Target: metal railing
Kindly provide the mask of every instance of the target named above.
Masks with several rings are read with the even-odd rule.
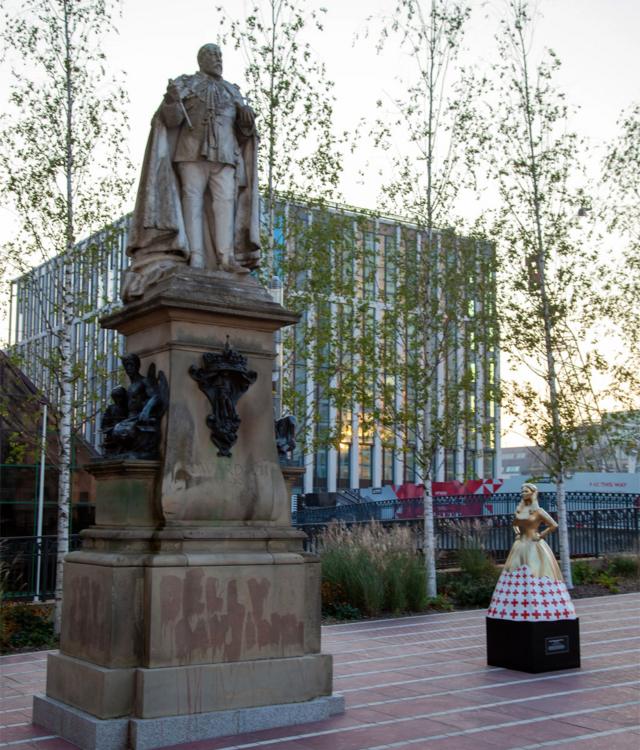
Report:
[[[54,596],[55,588],[57,553],[57,536],[4,537],[0,542],[0,560],[2,599],[48,599]],[[80,534],[74,534],[69,537],[70,551],[80,548]],[[38,575],[38,566],[40,566],[39,588],[37,587]]]
[[[423,518],[423,498],[412,498],[405,500],[388,500],[364,502],[339,506],[304,508],[293,514],[293,525],[325,524],[335,520],[347,523],[369,521],[413,520]],[[462,495],[439,497],[434,497],[434,512],[436,516],[447,517],[493,516],[504,514],[513,514],[520,500],[520,493],[505,493],[486,497],[475,495]],[[567,511],[634,508],[638,506],[640,498],[637,494],[630,493],[624,494],[573,492],[566,494]],[[555,492],[549,492],[538,495],[541,507],[551,513],[557,512]]]
[[[596,493],[568,493],[567,500],[570,551],[573,556],[597,556],[640,551],[640,512],[637,495],[616,495]],[[483,515],[462,515],[466,496],[435,498],[436,511],[435,528],[437,549],[446,557],[468,544],[481,546],[498,562],[504,561],[513,542],[512,516],[520,495],[500,496],[500,501],[509,504],[509,512],[486,514],[487,504],[495,507],[496,497],[486,498]],[[14,599],[52,598],[55,590],[57,540],[55,536],[4,537],[0,543],[0,564],[2,597]],[[422,499],[404,501],[382,501],[327,508],[304,509],[293,514],[295,525],[307,533],[306,550],[317,551],[319,536],[330,522],[340,521],[349,527],[375,520],[389,527],[397,524],[408,525],[415,529],[418,548],[422,535]],[[547,493],[540,500],[551,514],[555,515],[555,497]],[[554,551],[558,555],[558,534],[553,534],[546,538]],[[70,536],[70,550],[80,548],[80,534]],[[37,565],[40,564],[40,591],[36,591]],[[451,508],[459,507],[461,512],[457,517],[451,515]],[[438,515],[438,510],[446,507],[448,515]],[[467,496],[476,503],[478,496]]]
[[[569,548],[572,557],[594,557],[625,553],[640,554],[640,511],[636,508],[619,508],[572,511],[568,511]],[[497,562],[504,562],[514,541],[513,514],[502,514],[490,516],[468,516],[457,518],[435,517],[436,548],[448,560],[452,560],[452,554],[467,546],[481,547]],[[320,538],[327,525],[323,523],[298,525],[307,535],[305,550],[313,552],[318,552]],[[423,519],[379,521],[383,526],[390,527],[400,524],[410,526],[414,529],[417,549],[421,549],[423,529]],[[546,539],[556,555],[559,555],[558,534],[551,534]],[[368,521],[348,521],[344,524],[350,528]]]
[[[640,511],[637,494],[579,493],[568,493],[567,497],[569,544],[572,557],[597,556],[630,552],[640,553]],[[441,553],[453,553],[467,545],[481,546],[498,562],[505,561],[514,539],[513,514],[520,499],[519,494],[486,497],[482,514],[465,512],[472,502],[474,509],[478,507],[478,496],[463,496],[434,498],[436,546]],[[363,503],[357,506],[305,509],[294,515],[294,524],[307,533],[307,551],[317,551],[319,536],[329,523],[341,522],[348,527],[374,521],[388,527],[400,524],[413,527],[419,548],[423,531],[423,511],[422,498],[403,501],[386,501]],[[540,503],[554,517],[557,511],[555,493],[541,493]],[[547,539],[554,552],[559,555],[558,534],[551,534]],[[499,504],[506,512],[488,512]]]

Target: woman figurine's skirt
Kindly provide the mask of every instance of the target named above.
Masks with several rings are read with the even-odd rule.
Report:
[[[552,551],[544,541],[535,541],[524,538],[515,541],[499,578],[490,603],[487,615],[491,618],[519,621],[551,621],[576,619],[575,610],[560,570]]]

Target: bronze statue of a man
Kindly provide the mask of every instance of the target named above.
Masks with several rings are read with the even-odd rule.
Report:
[[[257,161],[257,137],[253,110],[243,100],[238,87],[222,79],[222,53],[216,44],[206,44],[198,52],[199,71],[192,75],[183,75],[169,82],[163,101],[154,116],[145,156],[127,250],[132,259],[132,266],[125,276],[122,293],[124,301],[143,294],[145,287],[156,279],[170,266],[186,262],[192,267],[244,274],[259,263],[259,212]]]

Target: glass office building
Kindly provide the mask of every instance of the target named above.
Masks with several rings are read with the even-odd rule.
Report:
[[[273,232],[273,252],[267,275],[273,296],[287,306],[297,306],[303,316],[295,331],[278,333],[273,379],[276,414],[286,407],[295,412],[304,434],[298,456],[305,468],[300,493],[335,492],[420,482],[419,434],[400,436],[370,421],[366,404],[332,397],[344,383],[337,372],[359,367],[367,378],[358,339],[363,336],[376,347],[390,346],[386,332],[402,289],[406,307],[407,285],[420,268],[428,268],[428,285],[415,287],[416,295],[431,296],[425,309],[432,309],[423,344],[415,346],[417,331],[410,333],[414,349],[439,352],[430,380],[434,415],[441,417],[455,399],[455,422],[434,450],[432,476],[436,481],[496,476],[500,470],[500,413],[496,395],[500,377],[493,245],[485,240],[426,231],[395,217],[376,216],[341,206],[321,209],[339,218],[344,237],[340,249],[326,236],[291,232],[293,214],[298,228],[323,223],[316,208],[294,203],[279,205]],[[99,448],[99,415],[109,400],[110,390],[122,379],[119,358],[124,344],[116,332],[99,328],[98,318],[120,305],[120,279],[129,262],[125,252],[129,217],[125,217],[106,232],[80,244],[73,263],[75,313],[73,348],[79,374],[75,385],[76,423],[85,440]],[[57,257],[12,282],[10,344],[28,378],[55,402],[55,367],[50,364],[56,346],[62,265]],[[386,383],[386,398],[412,401],[411,383]],[[323,273],[332,268],[309,299],[301,291],[310,275]],[[413,355],[401,338],[395,338],[393,355],[401,362]],[[380,372],[371,373],[370,399],[380,399]],[[323,243],[314,262],[304,263],[312,242]],[[335,332],[347,321],[351,350]],[[457,278],[453,289],[438,279]],[[287,265],[286,257],[297,254],[299,262]],[[331,335],[319,323],[330,320]]]

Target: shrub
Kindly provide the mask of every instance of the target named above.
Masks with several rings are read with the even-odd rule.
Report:
[[[601,559],[597,561],[578,560],[572,563],[572,571],[573,581],[575,585],[594,584],[605,587],[612,593],[620,593],[620,578],[637,578],[640,573],[640,561],[637,556],[621,555],[608,559]]]
[[[456,605],[463,607],[486,607],[490,602],[499,574],[497,567],[493,566],[492,570],[479,579],[463,571],[449,573],[442,575],[439,586],[443,594],[454,601]]]
[[[426,604],[428,608],[433,609],[444,612],[453,610],[453,605],[445,595],[439,594],[435,597],[431,597],[426,600]]]
[[[19,556],[17,555],[12,559],[8,559],[7,547],[6,540],[0,540],[0,601],[11,592],[16,593],[26,587],[20,573]]]
[[[349,620],[360,619],[362,616],[360,610],[348,604],[344,603],[336,606],[331,614],[334,618],[342,620]]]
[[[334,615],[345,604],[369,617],[385,612],[422,611],[426,604],[426,576],[421,558],[416,552],[414,533],[408,527],[397,527],[387,530],[378,523],[372,522],[348,529],[344,524],[334,524],[326,528],[320,539],[323,587],[323,612]]]
[[[612,575],[607,571],[600,571],[595,579],[595,583],[604,587],[608,589],[613,594],[619,593],[619,583],[618,578]]]
[[[599,572],[586,560],[577,560],[572,563],[572,578],[575,585],[591,584],[595,583]]]
[[[457,556],[458,564],[462,572],[472,579],[494,578],[494,575],[497,569],[493,561],[482,548],[475,547],[464,547],[458,551]]]
[[[610,560],[608,570],[611,574],[625,578],[637,578],[640,574],[640,558],[632,556],[616,556]]]
[[[53,609],[47,606],[22,603],[12,603],[4,602],[0,616],[0,649],[3,653],[30,648],[45,648],[55,646],[55,641],[52,618]]]

